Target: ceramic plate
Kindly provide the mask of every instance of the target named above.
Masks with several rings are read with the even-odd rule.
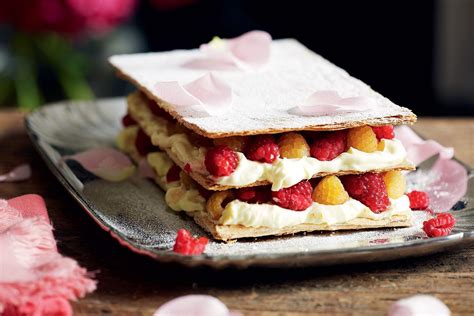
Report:
[[[94,102],[62,102],[43,107],[27,117],[26,124],[31,140],[53,173],[74,198],[93,219],[123,245],[136,252],[147,255],[161,262],[177,262],[190,266],[205,265],[215,267],[235,266],[239,267],[256,266],[301,266],[338,264],[388,260],[412,256],[420,256],[462,245],[474,240],[474,182],[471,170],[466,166],[469,177],[467,194],[450,211],[456,216],[457,224],[452,234],[446,237],[427,239],[421,228],[422,223],[428,216],[426,212],[415,212],[415,225],[409,228],[350,232],[299,234],[294,236],[251,239],[230,243],[210,241],[204,254],[199,256],[182,256],[171,251],[178,228],[185,228],[197,235],[207,234],[189,218],[171,211],[165,204],[163,192],[150,181],[136,177],[118,183],[108,182],[97,178],[84,170],[78,163],[66,162],[61,157],[98,146],[114,146],[114,138],[121,127],[120,120],[126,110],[125,99],[101,99]],[[428,170],[433,161],[426,161],[414,174]],[[415,181],[418,177],[410,176],[408,181]],[[421,190],[422,183],[416,183]]]

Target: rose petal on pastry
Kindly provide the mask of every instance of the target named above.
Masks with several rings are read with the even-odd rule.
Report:
[[[374,108],[376,104],[375,99],[363,96],[357,96],[344,98],[339,95],[337,91],[331,90],[320,90],[322,91],[317,91],[312,94],[300,105],[289,110],[289,112],[293,114],[304,116],[329,115],[336,115],[341,113],[366,111]]]
[[[162,305],[154,314],[154,316],[179,316],[183,315],[204,316],[229,316],[230,313],[227,307],[219,300],[213,296],[205,295],[186,295],[174,299]]]
[[[9,172],[0,176],[0,182],[12,182],[25,180],[30,178],[31,176],[31,168],[29,164],[21,164]]]
[[[399,300],[392,304],[388,312],[388,316],[422,316],[427,315],[448,316],[452,315],[449,309],[441,300],[433,296],[427,295],[416,295],[414,296]]]
[[[441,159],[449,159],[453,157],[454,151],[452,147],[445,147],[433,140],[424,140],[413,131],[410,127],[406,126],[399,126],[395,128],[395,132],[396,138],[400,140],[403,144],[406,150],[407,150],[408,158],[411,161],[416,165],[418,165],[424,161],[437,154],[439,154]]]
[[[185,85],[182,85],[176,81],[166,82],[158,82],[155,86],[155,92],[160,99],[176,106],[187,106],[199,111],[203,111],[211,115],[218,115],[223,113],[232,105],[232,88],[224,81],[211,73],[206,73],[205,75]]]
[[[110,148],[97,148],[89,150],[73,155],[64,157],[65,160],[74,160],[80,163],[86,170],[103,179],[110,181],[121,181],[131,176],[135,172],[135,167],[128,156],[117,150]]]

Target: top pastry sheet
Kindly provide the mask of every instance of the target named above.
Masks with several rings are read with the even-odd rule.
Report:
[[[110,62],[117,70],[119,75],[130,81],[187,127],[202,135],[213,138],[235,135],[244,135],[276,133],[292,130],[332,130],[364,125],[374,125],[412,123],[417,117],[408,109],[397,105],[373,90],[364,83],[310,50],[294,39],[285,39],[272,41],[270,60],[262,69],[256,71],[199,69],[188,67],[187,63],[203,56],[199,49],[111,56]],[[176,81],[184,85],[210,72],[219,77],[232,87],[233,99],[231,107],[223,114],[216,116],[205,115],[190,108],[175,106],[160,100],[154,92],[157,82]],[[302,104],[313,92],[323,90],[335,90],[342,97],[360,96],[375,99],[375,108],[364,112],[343,113],[338,115],[306,116],[291,114],[290,109]]]

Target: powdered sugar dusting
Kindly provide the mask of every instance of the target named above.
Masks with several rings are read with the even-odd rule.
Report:
[[[410,110],[398,106],[343,70],[311,51],[293,39],[272,41],[270,62],[258,72],[218,70],[213,71],[232,87],[234,96],[232,107],[221,115],[214,117],[203,116],[191,109],[180,107],[173,108],[186,122],[196,125],[201,129],[209,133],[235,133],[267,129],[302,129],[308,126],[313,126],[351,122],[358,122],[370,119],[413,115]],[[111,56],[110,61],[117,69],[137,83],[158,99],[154,91],[156,83],[162,81],[177,81],[182,84],[195,80],[206,73],[207,69],[197,69],[183,66],[187,61],[200,57],[201,51],[195,50],[179,50],[167,52]],[[290,109],[303,103],[311,94],[319,90],[335,90],[344,98],[357,96],[376,101],[373,110],[361,112],[341,113],[337,115],[301,116],[289,113]]]

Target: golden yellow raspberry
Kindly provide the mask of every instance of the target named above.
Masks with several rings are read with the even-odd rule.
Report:
[[[282,135],[279,139],[278,144],[280,151],[280,156],[283,158],[300,158],[304,157],[309,156],[310,147],[309,146],[305,139],[300,133],[291,132]]]
[[[344,203],[349,200],[349,196],[347,192],[344,188],[342,183],[337,176],[326,176],[318,183],[314,190],[312,194],[312,199],[316,202],[321,204],[332,205],[339,205]]]
[[[218,220],[221,217],[225,207],[227,203],[234,199],[235,199],[234,193],[230,190],[225,190],[227,191],[219,191],[212,194],[208,199],[206,203],[206,208],[209,213],[214,220]]]
[[[360,127],[349,129],[347,137],[347,146],[352,147],[361,151],[367,152],[369,153],[377,151],[378,142],[375,134],[370,126],[364,126]]]
[[[389,198],[396,199],[400,197],[405,193],[406,187],[406,181],[404,176],[401,171],[393,170],[394,171],[389,171],[384,174],[383,177],[386,187]]]
[[[237,152],[243,152],[246,145],[248,141],[248,137],[244,136],[230,136],[232,137],[217,138],[213,140],[213,142],[215,146],[224,145]]]

